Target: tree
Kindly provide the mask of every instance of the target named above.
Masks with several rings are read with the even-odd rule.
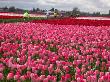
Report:
[[[51,9],[49,10],[53,12],[56,10],[53,8]]]
[[[39,9],[38,7],[36,10],[37,12],[41,10]]]
[[[36,12],[36,9],[34,7],[32,11],[35,12]]]
[[[109,16],[110,14],[110,9],[109,11]]]
[[[93,12],[92,16],[100,16],[101,15],[100,12]]]
[[[16,10],[14,6],[10,7],[9,8],[9,12],[15,12],[15,10]]]
[[[3,11],[7,11],[8,9],[6,5],[3,9]]]
[[[73,8],[72,12],[72,16],[76,16],[76,15],[80,14],[80,10],[76,7],[74,8]]]

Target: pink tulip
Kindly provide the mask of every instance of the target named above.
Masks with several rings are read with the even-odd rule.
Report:
[[[14,80],[18,80],[20,77],[20,75],[14,75]]]
[[[42,81],[45,77],[45,75],[42,75],[40,77]]]
[[[98,75],[99,74],[99,70],[95,70],[95,75]]]
[[[66,72],[70,72],[68,71],[70,70],[68,66],[63,66],[63,68]]]
[[[97,61],[96,64],[96,66],[99,66],[100,62],[101,61]]]
[[[91,82],[91,76],[88,76],[87,79],[88,82]]]
[[[104,74],[104,72],[100,72],[100,76],[101,78]]]
[[[81,60],[77,60],[77,61],[78,66],[81,62]]]
[[[81,71],[84,73],[86,70],[86,68],[82,68]]]
[[[8,80],[13,79],[14,75],[13,73],[9,73],[7,76],[7,78]]]
[[[103,82],[105,80],[102,78],[103,77],[99,78],[98,82]]]
[[[0,73],[0,79],[1,81],[4,77],[2,73]]]
[[[65,79],[70,79],[71,77],[71,75],[70,74],[66,74],[65,77]]]
[[[77,82],[81,82],[81,78],[78,77],[77,80]]]
[[[49,81],[48,78],[46,78],[42,81],[44,82],[48,82]]]
[[[108,69],[109,73],[110,71],[110,66]]]
[[[4,69],[4,66],[1,65],[0,67],[0,71],[1,73]]]
[[[19,78],[23,81],[26,80],[25,76],[24,75]]]
[[[58,67],[55,71],[56,74],[61,72],[61,71]]]

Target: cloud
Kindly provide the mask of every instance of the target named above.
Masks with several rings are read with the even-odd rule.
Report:
[[[82,11],[91,12],[99,11],[100,12],[104,13],[108,13],[108,11],[110,8],[110,0],[96,0],[98,1],[94,0],[1,0],[0,2],[0,6],[14,6],[20,8],[28,9],[32,9],[33,7],[37,8],[37,7],[45,9],[49,9],[53,7],[56,8],[63,10],[72,10],[72,8],[77,7]]]

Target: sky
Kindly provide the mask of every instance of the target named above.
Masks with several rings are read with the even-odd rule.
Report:
[[[30,9],[34,8],[49,9],[54,8],[52,7],[62,10],[71,10],[75,7],[77,7],[81,10],[79,11],[92,12],[90,13],[98,11],[99,12],[104,13],[108,13],[110,9],[110,0],[0,0],[0,7],[3,7],[8,6],[6,7],[15,6],[17,8]]]

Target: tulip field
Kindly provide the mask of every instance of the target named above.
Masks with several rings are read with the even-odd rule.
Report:
[[[0,23],[10,23],[23,22],[28,22],[34,20],[39,20],[47,18],[45,16],[45,15],[34,14],[30,14],[30,17],[28,18],[23,16],[23,14],[9,13],[1,13],[0,11]]]
[[[65,19],[59,19],[39,20],[35,20],[30,22],[24,23],[25,22],[13,23],[0,23],[0,82],[110,82],[110,21],[108,20],[93,20],[71,19],[67,18]]]

